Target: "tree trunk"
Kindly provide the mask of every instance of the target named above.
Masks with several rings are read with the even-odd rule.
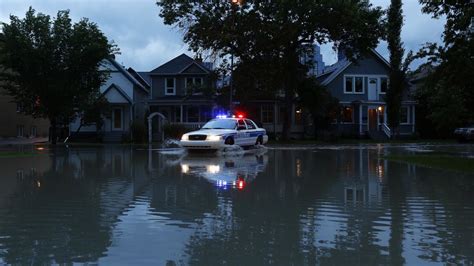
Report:
[[[282,134],[282,139],[285,140],[289,140],[291,135],[292,116],[293,92],[288,86],[286,86],[285,91],[285,103],[286,111],[284,115],[283,127]]]
[[[54,146],[57,142],[57,122],[55,118],[54,118],[50,120],[51,124],[51,142]]]

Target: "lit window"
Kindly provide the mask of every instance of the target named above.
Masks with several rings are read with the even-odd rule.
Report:
[[[303,124],[303,112],[301,108],[296,108],[295,115],[295,124],[299,125]]]
[[[347,123],[353,123],[353,108],[348,106],[344,107],[343,106],[342,115],[342,122]]]

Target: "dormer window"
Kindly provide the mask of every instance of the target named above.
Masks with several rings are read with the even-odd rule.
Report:
[[[203,82],[203,78],[199,77],[187,77],[186,80],[186,87],[190,87],[193,86],[198,87],[202,86]]]
[[[174,78],[166,78],[165,83],[165,95],[175,95],[176,93],[176,83]]]

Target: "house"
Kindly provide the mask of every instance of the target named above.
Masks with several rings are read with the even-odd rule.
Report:
[[[340,52],[338,55],[338,61],[334,64],[325,68],[325,72],[316,77],[321,85],[325,86],[334,97],[338,98],[343,108],[342,115],[342,121],[334,125],[341,134],[355,136],[369,136],[374,138],[389,137],[393,134],[387,124],[386,102],[384,98],[389,85],[389,73],[390,67],[388,62],[375,50],[371,50],[370,54],[364,56],[353,62],[349,60]],[[415,117],[416,103],[408,89],[403,96],[399,131],[400,135],[408,136],[415,133]]]
[[[36,119],[31,116],[21,114],[22,108],[21,104],[15,103],[13,97],[7,95],[4,91],[0,90],[0,138],[21,137],[33,138],[36,137],[48,137],[49,133],[49,121],[46,119]]]
[[[110,104],[110,113],[104,117],[104,125],[98,129],[95,125],[81,126],[81,119],[78,118],[70,124],[70,132],[73,137],[89,136],[93,136],[100,134],[105,142],[118,142],[131,137],[132,128],[132,124],[136,122],[144,126],[147,109],[147,103],[149,92],[149,88],[145,85],[143,80],[138,80],[133,76],[134,72],[130,73],[122,66],[113,59],[110,58],[103,61],[100,71],[107,71],[110,75],[108,79],[101,87],[100,91]],[[75,132],[80,128],[80,131],[76,134]]]
[[[216,109],[215,96],[215,84],[212,78],[212,72],[209,64],[205,63],[200,59],[194,59],[185,54],[182,54],[161,65],[149,72],[136,72],[145,81],[150,85],[150,90],[148,102],[150,113],[159,113],[164,116],[169,123],[174,124],[178,123],[186,126],[190,128],[197,128],[213,117]]]

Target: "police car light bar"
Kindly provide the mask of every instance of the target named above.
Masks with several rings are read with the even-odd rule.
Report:
[[[219,119],[223,119],[227,118],[227,115],[217,115],[216,118]]]

